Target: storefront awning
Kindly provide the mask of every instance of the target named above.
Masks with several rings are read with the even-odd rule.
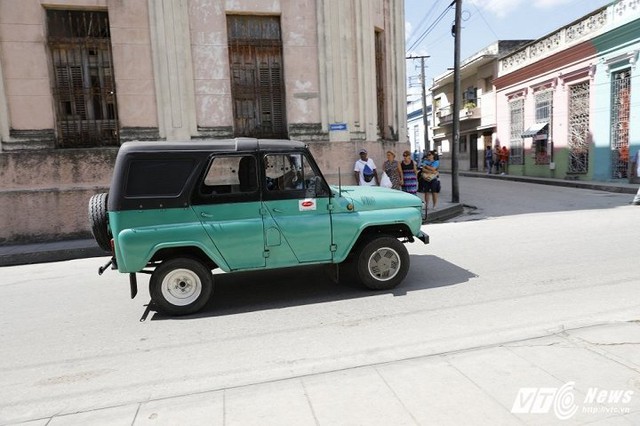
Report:
[[[545,122],[540,122],[542,123],[536,123],[532,125],[524,132],[521,135],[522,138],[527,138],[532,137],[536,135],[546,128],[549,124]]]

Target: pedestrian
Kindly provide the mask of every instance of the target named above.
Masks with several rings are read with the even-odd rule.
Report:
[[[632,183],[635,179],[634,178],[640,177],[640,147],[636,152],[631,161],[631,167],[630,174]],[[633,205],[640,205],[640,186],[632,202]]]
[[[492,149],[490,145],[487,145],[485,151],[485,167],[487,174],[491,174],[491,172],[493,165],[493,154]]]
[[[403,177],[403,182],[402,191],[416,195],[418,188],[417,168],[416,163],[412,159],[409,151],[403,151],[403,159],[401,163],[400,163],[402,171]]]
[[[500,149],[500,145],[496,144],[495,149],[494,147],[493,152],[492,159],[496,174],[500,174],[501,170],[500,169],[500,161],[499,157]]]
[[[420,154],[418,150],[419,149],[415,149],[413,154],[413,158],[414,162],[418,163],[420,159]]]
[[[395,159],[395,154],[391,150],[386,152],[387,159],[384,163],[383,167],[384,171],[389,178],[391,182],[391,188],[393,189],[402,190],[403,180],[403,171],[400,165],[400,162]]]
[[[508,170],[509,150],[505,145],[500,148],[499,157],[501,173],[502,175],[506,174]]]
[[[379,180],[375,164],[372,159],[368,158],[368,154],[366,149],[359,149],[359,158],[354,165],[354,174],[357,184],[363,186],[375,186],[379,185]]]
[[[428,204],[429,194],[431,194],[432,206],[432,210],[437,208],[438,197],[441,187],[439,179],[439,160],[436,159],[436,153],[433,151],[429,151],[426,158],[421,161],[420,168],[420,174],[421,178],[420,182],[419,191],[424,194],[424,200],[428,210]]]

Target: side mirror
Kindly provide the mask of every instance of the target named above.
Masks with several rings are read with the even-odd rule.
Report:
[[[325,187],[324,187],[322,178],[319,176],[315,176],[314,179],[315,194],[316,196],[325,194]]]

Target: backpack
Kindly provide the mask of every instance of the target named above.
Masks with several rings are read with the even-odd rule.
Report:
[[[362,172],[364,181],[366,182],[370,182],[373,178],[374,176],[373,171],[369,166],[366,162]]]

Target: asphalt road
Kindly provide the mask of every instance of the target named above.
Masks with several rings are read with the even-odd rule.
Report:
[[[463,177],[461,181],[461,202],[477,207],[449,223],[426,225],[432,244],[410,244],[412,267],[404,283],[392,292],[371,292],[329,281],[320,267],[262,273],[217,274],[214,298],[200,315],[180,319],[164,317],[147,309],[148,296],[143,279],[136,300],[128,299],[128,277],[109,270],[99,277],[96,272],[105,259],[98,258],[43,264],[0,268],[0,425],[50,416],[238,386],[484,346],[549,334],[554,331],[616,320],[639,319],[637,256],[640,233],[637,218],[640,207],[629,205],[629,195]],[[444,177],[442,197],[448,197],[448,180]]]

